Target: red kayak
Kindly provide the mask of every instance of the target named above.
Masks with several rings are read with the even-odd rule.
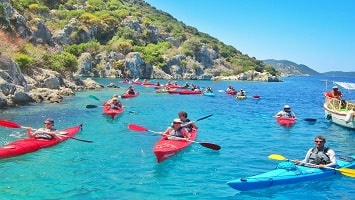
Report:
[[[169,88],[181,89],[185,88],[185,86],[177,85],[168,85]]]
[[[117,109],[111,109],[111,106],[109,105],[104,105],[103,108],[103,113],[113,119],[118,115],[123,113],[123,108]]]
[[[0,148],[0,159],[18,156],[36,151],[43,148],[47,148],[58,144],[72,137],[81,130],[82,126],[83,125],[79,125],[73,127],[61,130],[60,131],[59,133],[67,133],[65,134],[57,134],[57,135],[60,139],[56,138],[58,137],[53,137],[55,138],[50,140],[44,139],[40,139],[30,138],[22,139],[12,142],[1,147]]]
[[[139,96],[139,92],[134,93],[136,94],[130,94],[126,93],[121,95],[121,98],[131,98]]]
[[[159,163],[175,155],[187,147],[192,143],[191,141],[179,140],[169,140],[164,137],[163,137],[154,145],[153,150],[153,151],[156,157],[158,163]],[[197,135],[197,131],[196,130],[192,130],[194,131],[190,132],[191,135],[190,140],[195,140],[195,139]]]
[[[180,90],[175,88],[176,89],[170,89],[166,91],[170,94],[179,94],[180,92]]]
[[[225,92],[229,95],[236,95],[237,93],[237,91],[233,90],[231,91],[227,91]]]
[[[276,117],[277,121],[277,123],[283,126],[289,127],[295,124],[296,120],[296,118],[280,117]]]
[[[202,91],[196,91],[183,89],[181,90],[180,90],[179,94],[182,95],[191,95],[198,94],[202,94]]]

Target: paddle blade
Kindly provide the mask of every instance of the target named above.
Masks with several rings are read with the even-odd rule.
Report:
[[[100,99],[93,95],[89,95],[89,99],[90,98],[100,101]]]
[[[347,176],[355,178],[355,169],[345,168],[342,168],[338,169],[339,172],[344,175]]]
[[[308,118],[304,119],[305,121],[312,122],[316,122],[317,120],[318,119],[311,118]]]
[[[205,147],[215,150],[219,150],[222,148],[220,146],[215,144],[203,142],[200,142],[198,143]]]
[[[267,157],[270,159],[277,160],[287,160],[284,156],[277,154],[271,154]]]
[[[0,120],[0,126],[3,126],[9,128],[20,128],[22,127],[18,124],[17,123],[5,120]]]
[[[210,117],[214,115],[212,114],[209,115],[198,119],[197,118],[196,122]]]
[[[93,108],[97,108],[99,106],[93,105],[88,105],[85,107],[89,109]]]
[[[141,132],[145,132],[149,130],[141,126],[133,124],[129,124],[128,127],[130,130]]]

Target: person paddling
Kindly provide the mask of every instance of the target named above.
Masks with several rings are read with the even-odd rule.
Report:
[[[285,105],[283,110],[282,110],[276,114],[276,117],[291,118],[296,118],[296,115],[291,111],[291,107],[289,105]]]
[[[48,140],[52,140],[52,139],[56,138],[60,140],[62,140],[56,135],[56,131],[58,131],[53,127],[54,125],[54,120],[51,118],[47,118],[44,123],[45,127],[44,128],[40,128],[36,131],[33,133],[31,133],[31,128],[27,128],[27,134],[29,138],[42,139]]]
[[[169,127],[161,134],[163,135],[167,138],[165,139],[174,140],[183,140],[183,138],[188,139],[190,139],[190,134],[186,128],[182,127],[182,123],[184,123],[179,119],[174,119],[171,127]]]
[[[336,162],[336,156],[334,150],[328,147],[325,147],[326,140],[325,137],[321,136],[317,136],[314,138],[315,146],[315,147],[309,149],[304,159],[305,160],[300,161],[298,160],[294,160],[294,163],[300,165],[308,165],[320,168],[327,167],[336,167],[337,163]]]

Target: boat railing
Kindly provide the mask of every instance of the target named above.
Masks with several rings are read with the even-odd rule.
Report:
[[[326,105],[329,109],[341,111],[347,111],[351,110],[355,111],[355,101],[353,100],[348,101],[344,100],[340,100],[336,98],[328,97],[327,96],[325,101]]]

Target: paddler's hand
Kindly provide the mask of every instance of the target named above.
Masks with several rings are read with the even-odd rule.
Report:
[[[323,168],[324,166],[324,164],[320,164],[316,166],[319,168]]]

